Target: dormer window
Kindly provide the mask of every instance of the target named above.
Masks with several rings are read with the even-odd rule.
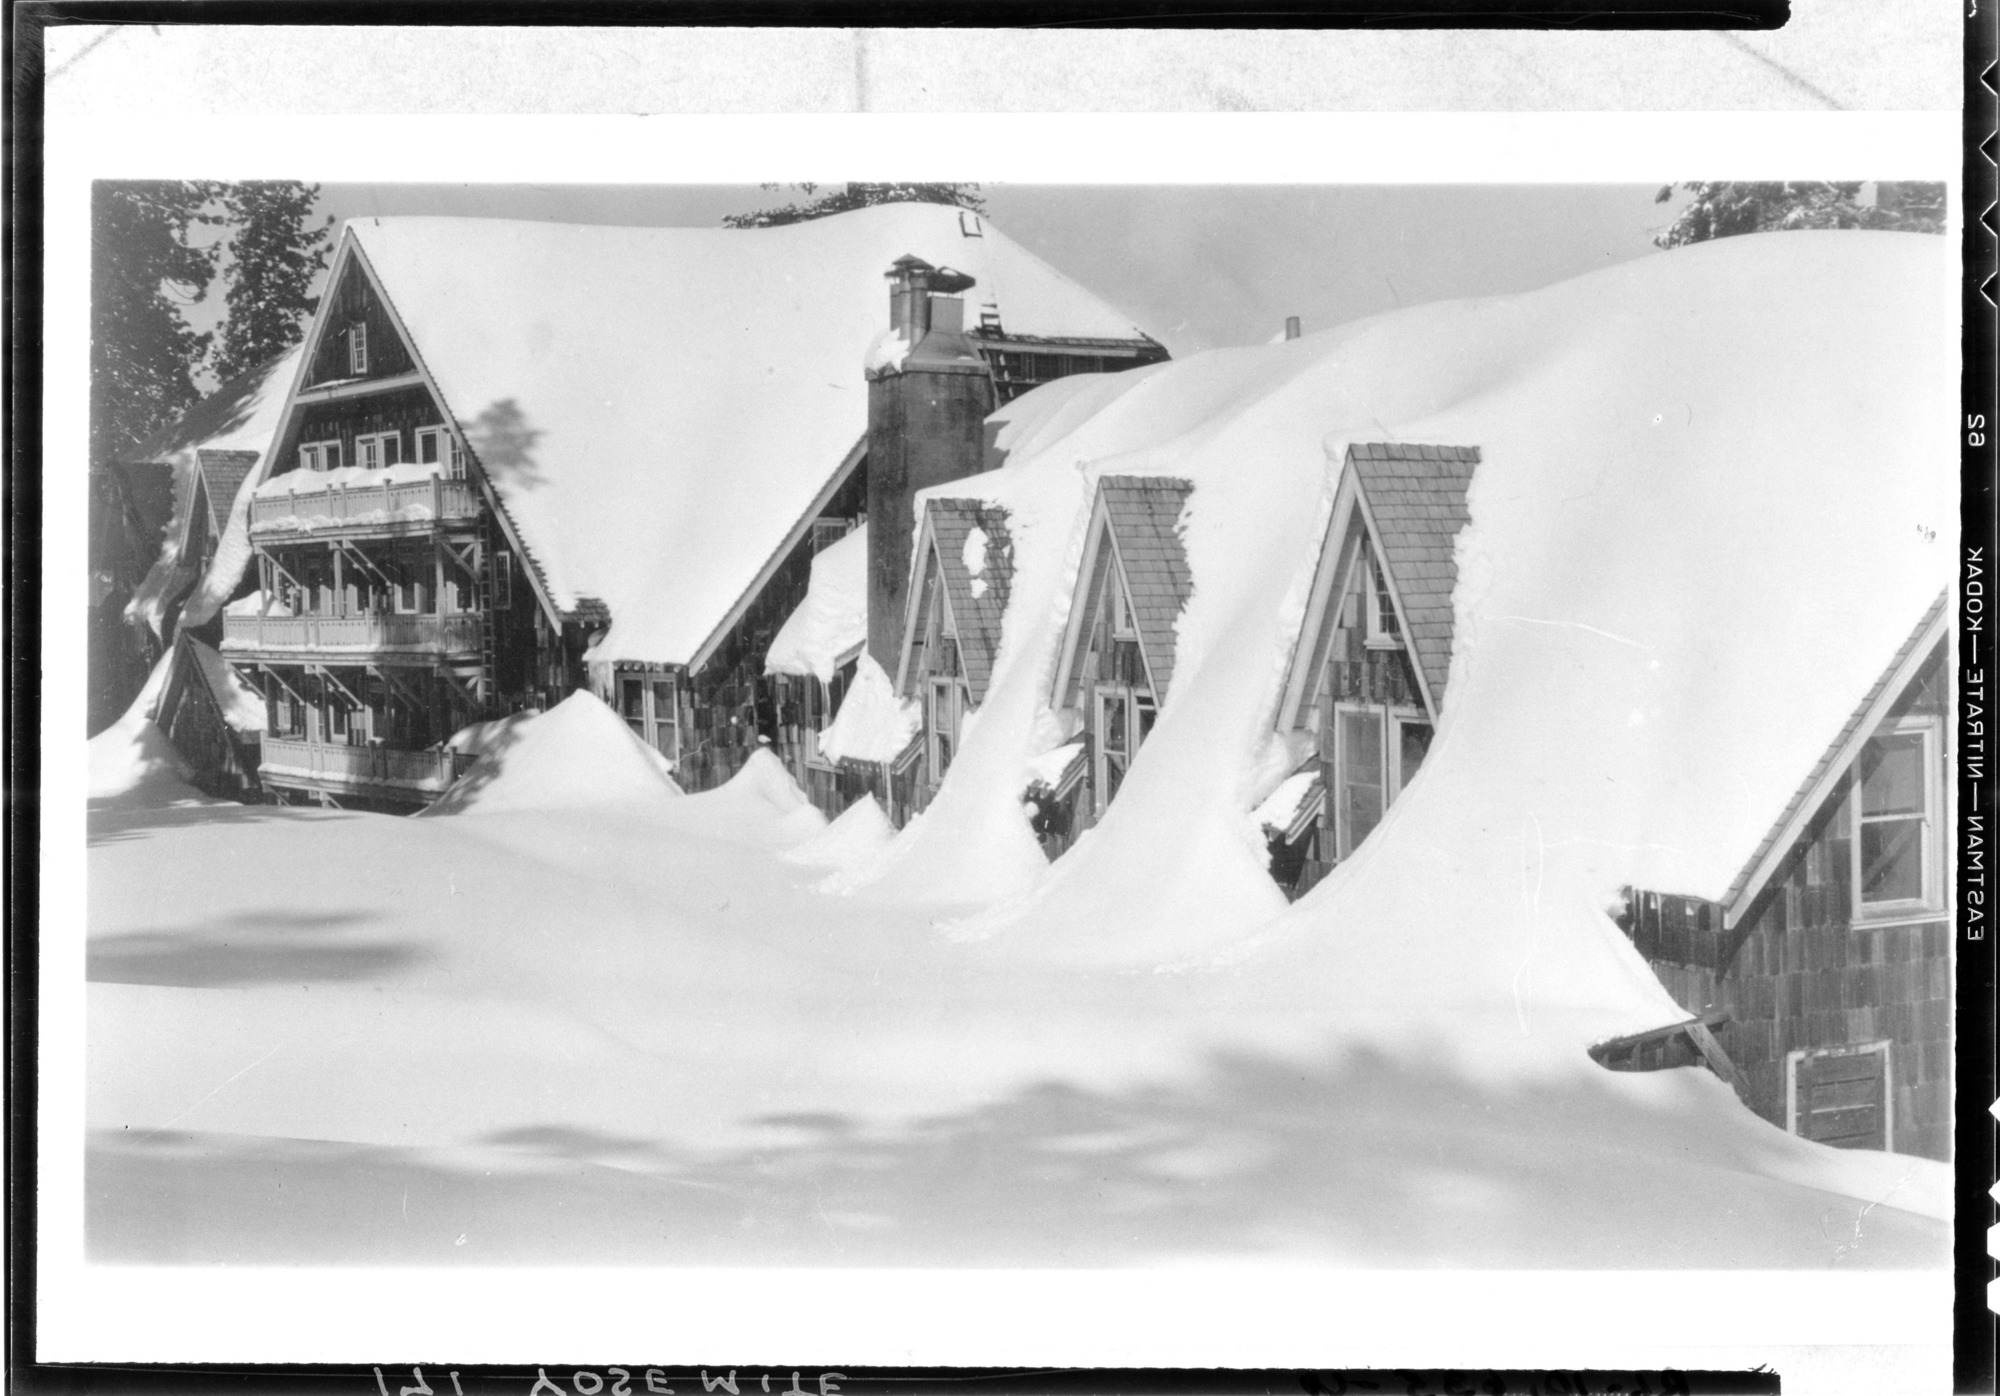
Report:
[[[1371,556],[1364,561],[1366,628],[1366,644],[1376,647],[1400,647],[1403,639],[1395,609],[1394,601],[1381,568]]]
[[[347,343],[350,374],[354,376],[366,375],[368,368],[368,348],[365,322],[357,322],[347,331]]]

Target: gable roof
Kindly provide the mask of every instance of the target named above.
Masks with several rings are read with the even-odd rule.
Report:
[[[902,203],[771,229],[588,227],[488,219],[396,218],[350,220],[345,237],[360,249],[417,355],[525,543],[558,610],[571,611],[584,595],[603,599],[613,620],[591,659],[689,663],[753,586],[867,427],[863,355],[889,320],[883,274],[898,257],[912,254],[975,276],[970,308],[997,303],[1010,333],[1150,341],[1126,318],[990,226],[968,236],[953,208]]]
[[[1116,557],[1125,585],[1154,693],[1163,698],[1171,684],[1175,660],[1176,626],[1180,611],[1194,588],[1177,522],[1194,485],[1189,480],[1147,476],[1105,476],[1098,484]]]
[[[1949,629],[1949,591],[1939,594],[1820,757],[1738,874],[1723,899],[1727,924],[1734,926],[1762,891],[1860,754],[1862,747],[1888,715],[1910,683],[1947,638]]]
[[[1441,712],[1450,665],[1454,631],[1453,596],[1457,576],[1453,542],[1470,520],[1465,494],[1481,455],[1477,447],[1400,443],[1354,443],[1347,448],[1346,465],[1356,474],[1364,514],[1373,532],[1402,624],[1436,712]]]
[[[929,549],[937,559],[959,652],[960,663],[975,707],[983,701],[999,641],[1012,577],[1013,552],[1005,508],[972,499],[947,498],[925,500],[925,528]],[[984,534],[978,587],[965,555],[975,528]],[[911,605],[917,605],[923,590],[911,588]]]

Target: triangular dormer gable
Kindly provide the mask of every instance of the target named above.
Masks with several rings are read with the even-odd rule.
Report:
[[[550,625],[558,630],[568,620],[589,629],[609,626],[608,609],[593,597],[580,597],[569,612],[557,605],[540,563],[496,491],[390,296],[350,228],[342,232],[327,282],[335,290],[323,296],[305,335],[305,344],[270,451],[258,476],[259,482],[298,469],[307,413],[319,405],[352,396],[409,389],[426,393],[437,418],[463,456],[466,476],[476,485],[508,548],[521,560],[532,591]]]
[[[898,682],[899,691],[908,692],[925,664],[925,650],[934,626],[939,637],[952,639],[972,706],[983,703],[1000,639],[1011,581],[1013,555],[1005,508],[970,499],[933,499],[925,502],[914,567],[916,584],[910,588]]]
[[[232,509],[245,481],[262,458],[258,451],[201,449],[197,451],[198,470],[203,482],[211,536],[220,539],[225,532]]]
[[[1949,645],[1951,616],[1948,592],[1940,593],[1848,719],[1740,871],[1722,900],[1726,927],[1738,926],[1831,802],[1839,799],[1866,744],[1898,709],[1928,667],[1938,663]]]
[[[1470,519],[1465,497],[1480,456],[1478,448],[1400,443],[1356,443],[1347,449],[1304,620],[1281,701],[1276,727],[1286,732],[1307,724],[1337,631],[1352,627],[1366,632],[1370,646],[1398,646],[1408,662],[1416,690],[1432,723],[1441,717],[1453,643],[1452,597],[1456,582],[1455,539]]]
[[[1163,477],[1105,476],[1099,481],[1056,676],[1051,705],[1057,708],[1081,706],[1085,686],[1096,678],[1091,656],[1106,654],[1109,642],[1128,631],[1136,645],[1145,685],[1162,704],[1173,679],[1178,617],[1194,588],[1178,524],[1194,485],[1186,480]],[[1105,615],[1107,605],[1123,614]]]

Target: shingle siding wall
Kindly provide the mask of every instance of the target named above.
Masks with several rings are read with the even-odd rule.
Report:
[[[1894,1150],[1944,1160],[1951,1155],[1951,1048],[1953,989],[1950,923],[1945,919],[1887,926],[1854,919],[1851,845],[1843,797],[1829,800],[1741,925],[1725,930],[1721,905],[1643,891],[1630,893],[1620,924],[1678,1003],[1691,1013],[1728,1012],[1715,1034],[1748,1083],[1751,1108],[1781,1127],[1786,1126],[1788,1053],[1889,1041]],[[1945,708],[1941,654],[1897,704],[1896,713],[1938,713]]]

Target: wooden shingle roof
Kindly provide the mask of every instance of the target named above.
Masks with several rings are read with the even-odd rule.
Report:
[[[1175,629],[1179,614],[1194,588],[1177,522],[1194,485],[1185,479],[1147,476],[1106,476],[1099,482],[1109,525],[1129,589],[1129,598],[1154,693],[1163,699],[1171,683],[1175,658]]]
[[[220,539],[224,533],[233,505],[245,479],[261,459],[261,453],[253,450],[199,449],[196,454],[205,489],[213,538]]]
[[[1437,711],[1442,711],[1453,641],[1453,594],[1457,575],[1453,542],[1470,519],[1465,495],[1480,457],[1479,448],[1406,443],[1359,443],[1349,446],[1347,460],[1356,475],[1368,515],[1372,519],[1390,582],[1400,603],[1407,637]]]
[[[960,661],[973,705],[983,702],[999,640],[1010,587],[1013,557],[1006,509],[977,500],[952,498],[926,500],[931,534],[955,629]],[[985,585],[977,587],[965,559],[966,544],[976,527],[985,534],[984,566],[977,579]]]

